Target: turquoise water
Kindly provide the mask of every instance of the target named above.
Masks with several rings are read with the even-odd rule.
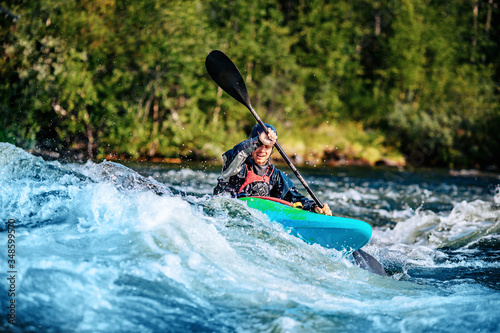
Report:
[[[498,176],[467,172],[452,174],[440,171],[414,172],[392,170],[340,169],[308,169],[302,173],[323,202],[329,203],[335,214],[365,220],[374,226],[373,238],[364,249],[378,259],[390,273],[390,277],[380,277],[356,267],[351,257],[335,250],[306,244],[260,213],[231,198],[210,196],[219,171],[211,168],[171,168],[155,165],[134,165],[130,168],[109,162],[68,165],[45,161],[11,145],[0,143],[1,233],[0,239],[2,278],[0,285],[1,325],[4,331],[63,332],[421,332],[500,332],[500,197]],[[15,219],[15,297],[9,296],[8,227],[8,219]],[[8,303],[15,299],[15,326],[8,322]]]

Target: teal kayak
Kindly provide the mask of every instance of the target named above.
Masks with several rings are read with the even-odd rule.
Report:
[[[246,202],[249,207],[256,209],[268,216],[270,220],[281,224],[287,229],[289,229],[291,234],[300,238],[310,244],[318,244],[327,248],[332,248],[342,251],[342,250],[353,251],[358,250],[370,240],[372,233],[372,227],[367,223],[362,221],[349,218],[322,215],[292,207],[289,203],[275,198],[259,197],[244,197],[239,199]]]

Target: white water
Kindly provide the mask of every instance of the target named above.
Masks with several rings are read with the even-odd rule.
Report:
[[[1,228],[0,248],[4,249],[0,265],[7,274],[7,230],[2,224],[10,218],[16,219],[16,326],[9,324],[2,312],[2,328],[16,331],[140,332],[209,332],[353,332],[366,331],[389,332],[500,332],[500,295],[498,282],[481,281],[481,276],[494,276],[498,270],[498,260],[488,260],[487,252],[498,257],[500,196],[474,187],[449,184],[444,188],[417,183],[404,186],[387,179],[380,181],[344,176],[310,176],[313,184],[322,183],[320,198],[345,215],[375,220],[382,216],[386,221],[375,227],[373,239],[365,249],[378,258],[391,272],[391,277],[376,276],[355,266],[351,258],[339,252],[305,244],[258,212],[233,199],[209,196],[218,174],[208,171],[151,169],[141,173],[153,176],[148,178],[122,166],[110,163],[63,166],[56,162],[46,162],[8,144],[0,144]],[[9,300],[6,283],[0,283],[0,298],[3,309]],[[427,210],[424,205],[437,203],[452,210]]]

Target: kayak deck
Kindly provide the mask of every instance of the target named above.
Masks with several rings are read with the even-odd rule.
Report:
[[[300,238],[310,244],[318,244],[327,248],[333,248],[339,250],[355,251],[362,247],[370,240],[372,233],[372,227],[367,223],[362,221],[349,218],[322,215],[296,208],[269,199],[252,197],[244,197],[239,199],[245,201],[249,207],[256,209],[268,216],[270,220],[280,223],[286,228],[290,228],[291,234]]]

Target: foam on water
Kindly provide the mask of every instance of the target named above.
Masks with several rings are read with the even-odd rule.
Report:
[[[456,283],[448,287],[420,281],[412,281],[410,276],[379,277],[356,267],[351,257],[334,250],[306,244],[260,213],[233,199],[207,195],[216,178],[215,174],[192,170],[169,171],[156,177],[145,177],[123,166],[108,162],[80,166],[46,162],[8,144],[0,144],[1,220],[16,219],[16,261],[18,273],[17,326],[13,327],[1,317],[3,328],[21,331],[55,331],[101,332],[212,331],[222,332],[245,331],[295,332],[340,331],[346,332],[373,331],[397,332],[402,331],[493,331],[500,328],[500,319],[490,310],[500,306],[499,292],[473,282]],[[417,210],[412,216],[394,212],[402,221],[393,228],[375,229],[375,238],[367,249],[380,258],[389,257],[403,247],[419,253],[423,267],[433,267],[443,254],[439,249],[444,246],[457,248],[470,247],[498,234],[498,207],[492,202],[459,202],[449,215]],[[361,206],[365,193],[360,189],[338,197],[339,202]],[[7,302],[7,285],[0,285],[0,301]],[[192,190],[174,189],[180,182],[191,182]],[[367,200],[376,201],[376,190],[365,195]],[[6,257],[1,256],[0,267],[7,267]],[[5,245],[6,230],[2,224],[2,238]],[[188,195],[197,185],[197,195]],[[391,208],[380,208],[390,215]]]
[[[447,214],[437,214],[431,211],[419,211],[414,215],[406,220],[399,223],[392,229],[378,234],[377,237],[382,244],[386,245],[403,243],[404,244],[424,245],[433,248],[449,248],[472,247],[477,246],[481,243],[488,242],[490,247],[497,248],[500,246],[500,207],[491,203],[478,200],[469,203],[465,201],[455,204],[451,212]]]

